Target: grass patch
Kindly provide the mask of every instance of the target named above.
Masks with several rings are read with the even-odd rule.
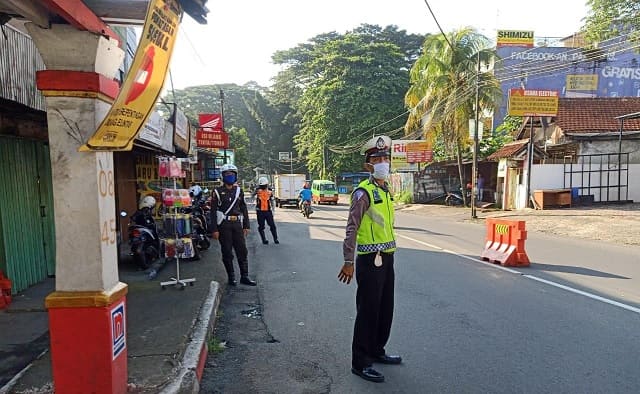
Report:
[[[210,335],[207,341],[207,344],[208,352],[215,354],[218,354],[223,352],[226,347],[226,343],[225,341],[221,341],[215,337],[216,336]]]

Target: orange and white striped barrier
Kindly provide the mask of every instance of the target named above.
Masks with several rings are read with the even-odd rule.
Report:
[[[485,247],[481,254],[481,258],[486,261],[498,263],[503,266],[526,267],[530,265],[529,259],[525,250],[525,241],[527,237],[527,233],[525,227],[525,221],[515,221],[487,218],[486,221],[486,240]]]

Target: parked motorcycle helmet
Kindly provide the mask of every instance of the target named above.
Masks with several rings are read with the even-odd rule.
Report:
[[[268,185],[269,182],[267,178],[265,177],[260,177],[258,180],[258,184],[259,186],[263,186]]]
[[[192,198],[196,199],[200,199],[201,196],[203,191],[201,187],[198,185],[194,185],[189,188],[189,193]]]
[[[222,175],[223,174],[226,172],[231,171],[236,173],[237,176],[238,171],[237,167],[235,165],[231,164],[225,164],[221,167],[220,171]]]
[[[154,197],[150,196],[145,196],[140,200],[138,208],[140,209],[147,208],[151,209],[156,206],[156,201]]]

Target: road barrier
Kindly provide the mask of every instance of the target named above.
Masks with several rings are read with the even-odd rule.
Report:
[[[486,261],[498,263],[503,266],[526,267],[530,265],[529,259],[525,250],[525,241],[527,237],[527,233],[525,227],[525,221],[515,221],[487,218],[486,221],[486,241],[484,250],[482,251],[481,258]]]

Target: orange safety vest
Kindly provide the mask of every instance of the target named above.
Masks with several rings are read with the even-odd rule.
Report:
[[[257,210],[264,211],[269,211],[270,209],[270,201],[272,194],[271,190],[265,189],[259,189],[256,193],[256,199],[257,197],[256,206]]]

